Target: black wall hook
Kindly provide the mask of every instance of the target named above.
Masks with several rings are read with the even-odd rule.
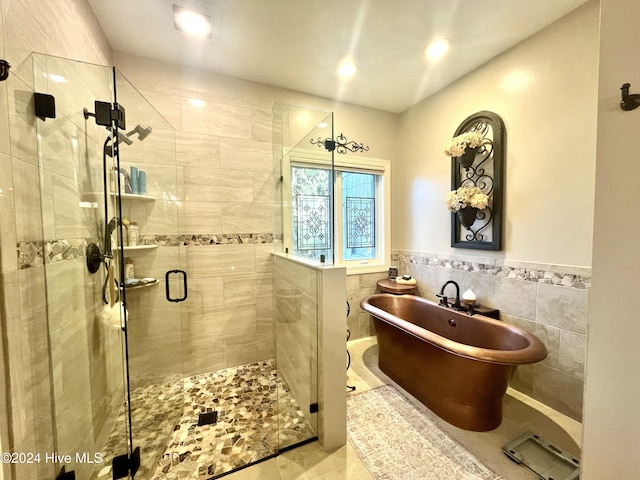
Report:
[[[640,106],[640,94],[629,94],[630,83],[626,83],[622,85],[621,90],[622,100],[620,104],[621,109],[625,111],[633,110],[639,106]]]
[[[10,64],[5,60],[0,60],[0,81],[3,81],[7,79],[9,75]]]

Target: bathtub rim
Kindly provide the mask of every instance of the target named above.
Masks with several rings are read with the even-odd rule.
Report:
[[[369,300],[373,298],[404,297],[444,310],[451,314],[458,315],[468,315],[468,314],[447,308],[425,298],[412,295],[397,295],[385,293],[371,295],[361,300],[360,307],[377,319],[393,326],[406,333],[455,355],[473,360],[496,364],[509,365],[520,365],[536,363],[546,358],[548,353],[546,347],[538,337],[520,328],[480,314],[474,314],[471,318],[488,324],[500,329],[505,329],[526,339],[529,343],[525,348],[516,350],[498,350],[472,346],[456,342],[423,328],[372,305]]]

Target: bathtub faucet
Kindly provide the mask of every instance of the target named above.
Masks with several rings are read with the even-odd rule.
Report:
[[[448,299],[444,292],[447,285],[452,284],[455,286],[456,292],[455,301],[452,307],[459,310],[462,309],[460,302],[460,289],[458,284],[452,280],[448,280],[442,287],[439,294],[436,295],[440,300],[439,304],[446,307],[449,307]]]

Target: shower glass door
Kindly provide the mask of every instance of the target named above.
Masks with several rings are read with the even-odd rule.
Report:
[[[274,177],[280,179],[275,188],[275,223],[274,230],[275,264],[274,271],[276,350],[278,382],[278,446],[281,451],[318,437],[318,325],[319,313],[318,274],[314,266],[332,264],[333,257],[333,153],[324,148],[324,139],[333,137],[333,114],[295,106],[274,105],[274,136],[276,148],[282,149],[282,155],[274,154]],[[319,140],[322,148],[317,146]]]
[[[54,452],[68,456],[68,462],[56,457],[56,471],[75,472],[76,478],[95,478],[111,461],[113,456],[127,453],[124,363],[124,341],[120,303],[108,280],[108,259],[92,274],[87,267],[87,250],[92,243],[105,252],[105,194],[103,176],[103,155],[111,133],[91,118],[85,118],[83,108],[93,113],[95,100],[113,103],[113,81],[111,68],[33,53],[34,91],[55,100],[55,118],[40,117],[35,120],[42,217],[44,240],[42,247],[45,271],[47,316],[53,406]]]
[[[43,115],[35,121],[44,243],[42,249],[45,271],[54,437],[52,451],[66,457],[55,465],[56,473],[73,471],[78,479],[107,479],[128,477],[136,469],[135,479],[153,478],[183,408],[182,316],[180,299],[186,297],[186,275],[182,273],[180,249],[176,234],[179,194],[174,129],[121,74],[110,68],[45,55],[33,54],[34,91],[55,102],[55,119]],[[98,101],[111,108],[115,103],[123,107],[125,124],[119,130],[98,123]],[[94,249],[98,249],[96,271],[90,272],[87,261]],[[113,472],[122,469],[122,476]]]
[[[117,216],[122,219],[122,238],[123,248],[119,249],[121,270],[125,285],[122,295],[127,307],[126,349],[131,440],[131,453],[135,458],[139,447],[141,465],[134,478],[143,480],[162,476],[162,466],[175,460],[170,453],[161,458],[172,440],[171,435],[183,411],[184,392],[182,300],[187,297],[186,278],[182,263],[182,247],[178,234],[178,210],[182,197],[176,160],[176,144],[175,131],[167,121],[121,73],[114,69],[116,102],[125,111],[126,127],[120,130],[116,157],[120,168],[118,195],[114,195]]]

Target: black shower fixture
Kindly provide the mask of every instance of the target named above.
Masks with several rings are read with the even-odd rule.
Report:
[[[368,151],[370,147],[365,146],[361,143],[359,144],[354,141],[349,141],[342,133],[334,140],[330,138],[322,139],[320,137],[316,140],[310,138],[310,143],[317,145],[320,147],[324,146],[325,149],[330,152],[336,151],[340,154],[346,154],[347,151],[356,152],[361,152]]]
[[[94,117],[97,125],[99,125],[111,128],[112,125],[116,125],[118,129],[124,130],[126,127],[126,116],[124,107],[117,104],[112,105],[111,103],[99,101],[95,100],[94,103],[94,109],[95,113],[89,112],[87,108],[83,109],[84,118]]]
[[[152,130],[152,127],[148,127],[140,124],[138,124],[134,129],[126,133],[127,140],[119,139],[130,145],[134,142],[130,139],[131,135],[136,134],[138,135],[138,140],[140,141],[144,140],[147,136],[151,134]]]
[[[9,75],[10,64],[5,60],[0,60],[0,81],[3,81],[7,79]]]

